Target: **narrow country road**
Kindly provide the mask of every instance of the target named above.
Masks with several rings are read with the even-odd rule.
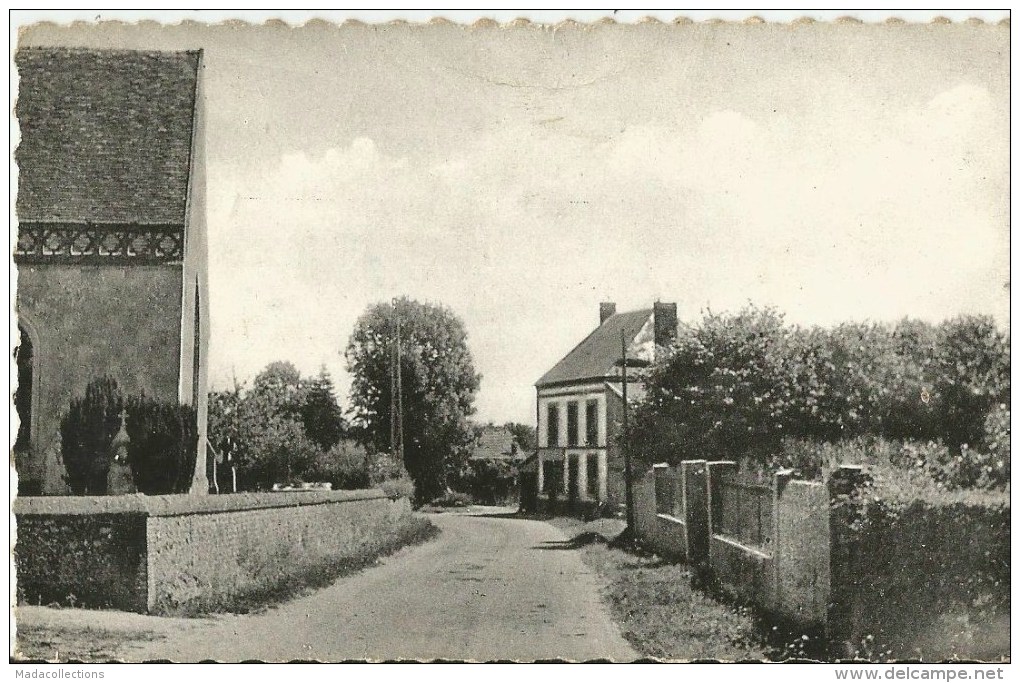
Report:
[[[154,633],[150,641],[126,641],[118,654],[126,660],[167,659],[180,662],[213,659],[224,661],[308,659],[330,661],[349,659],[400,659],[529,660],[559,658],[577,661],[601,658],[627,662],[640,656],[622,638],[601,601],[599,578],[583,563],[578,551],[562,547],[564,533],[545,522],[501,516],[492,508],[465,513],[450,513],[431,516],[443,533],[432,542],[396,553],[381,565],[340,580],[332,586],[254,615],[223,615],[199,619],[176,619],[74,610],[48,610],[45,621],[71,618],[77,612],[77,624],[109,629],[126,628]],[[30,622],[41,618],[35,607],[23,614]]]

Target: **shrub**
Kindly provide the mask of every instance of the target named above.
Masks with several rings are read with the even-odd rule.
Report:
[[[937,459],[929,463],[929,469],[935,479],[950,488],[987,489],[1004,489],[1010,484],[1010,461],[1008,453],[1004,455],[1000,453],[989,453],[970,448],[965,444],[958,450],[948,450]]]
[[[334,489],[361,489],[374,487],[388,481],[402,479],[408,476],[401,463],[392,456],[384,453],[369,453],[365,447],[354,441],[344,439],[325,453],[320,453],[310,471],[310,475],[317,480],[332,482]]]
[[[140,492],[151,495],[162,494],[183,493],[189,490],[195,468],[198,443],[197,422],[196,413],[193,407],[175,403],[155,401],[143,396],[126,401],[127,413],[126,429],[131,442],[128,447],[130,465],[135,485]]]
[[[1005,480],[1000,469],[995,469],[997,480],[992,474],[982,478],[979,474],[990,469],[990,456],[967,448],[958,451],[938,442],[896,441],[873,437],[859,437],[854,439],[832,442],[820,442],[804,439],[785,439],[779,454],[769,462],[771,467],[790,467],[806,478],[820,479],[841,465],[862,465],[873,480],[875,493],[884,499],[909,502],[918,500],[933,504],[945,504],[963,501],[971,503],[1000,499],[1009,481],[1008,458],[1005,463]],[[988,495],[971,489],[990,489]]]
[[[456,483],[456,488],[466,492],[475,500],[487,504],[502,504],[519,499],[518,480],[518,467],[516,462],[502,458],[471,459]]]
[[[388,496],[392,499],[406,498],[413,500],[415,493],[414,483],[407,475],[399,478],[391,479],[382,482],[379,487]]]
[[[240,488],[244,490],[267,490],[277,483],[296,483],[306,479],[322,452],[307,436],[301,423],[285,416],[274,416],[260,423],[253,423],[245,441],[239,444],[234,456],[237,463]]]
[[[449,491],[443,495],[432,500],[429,504],[435,507],[466,507],[472,505],[473,501],[470,495],[461,492]]]
[[[61,421],[61,453],[67,472],[67,482],[74,495],[94,495],[106,493],[106,480],[112,458],[111,447],[112,441],[120,426],[120,415],[124,402],[116,381],[108,377],[102,377],[92,381],[87,385],[84,396],[72,400],[68,412]]]
[[[777,457],[793,457],[802,469],[819,469],[821,462],[810,463],[810,452],[782,454],[781,439],[791,437],[828,442],[864,437],[901,441],[944,443],[948,451],[925,458],[927,471],[948,486],[1002,486],[1008,479],[1008,432],[1002,429],[1009,419],[988,417],[997,404],[1009,402],[1009,342],[988,317],[961,317],[936,326],[908,319],[893,325],[848,323],[831,329],[790,327],[775,310],[749,307],[736,314],[706,314],[699,325],[682,327],[672,348],[646,372],[646,396],[635,408],[628,438],[630,451],[647,462],[676,462],[689,458],[724,459],[768,464]]]
[[[1010,425],[1011,411],[1007,404],[1000,404],[989,412],[985,420],[982,442],[982,448],[991,455],[1005,462],[1007,469],[1009,465],[1011,450],[1011,429]]]

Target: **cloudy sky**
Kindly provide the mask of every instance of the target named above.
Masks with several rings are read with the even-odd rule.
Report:
[[[271,360],[288,359],[308,373],[326,365],[345,394],[348,385],[342,353],[355,320],[368,305],[400,294],[446,304],[463,317],[482,382],[478,403],[480,419],[533,421],[534,381],[596,325],[599,301],[616,301],[622,310],[676,300],[682,320],[697,320],[704,309],[735,310],[747,302],[776,305],[794,322],[828,324],[850,319],[892,320],[908,315],[936,321],[960,313],[987,313],[1009,326],[1008,27],[986,25],[598,25],[586,28],[315,25],[302,27],[106,25],[98,28],[40,26],[22,33],[22,43],[205,50],[213,385],[249,378]]]

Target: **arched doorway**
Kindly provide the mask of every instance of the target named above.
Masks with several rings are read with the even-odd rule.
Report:
[[[14,449],[16,453],[28,451],[31,447],[32,404],[34,374],[33,370],[34,352],[32,340],[26,329],[19,324],[20,342],[14,353],[18,371],[18,385],[15,393],[14,400],[20,423]]]
[[[20,477],[19,491],[23,495],[37,495],[40,491],[41,482],[35,469],[33,449],[34,435],[33,425],[34,421],[34,398],[36,387],[36,350],[32,335],[24,325],[19,324],[20,342],[14,353],[18,375],[18,384],[14,394],[14,405],[19,417],[19,426],[13,450],[15,465]]]

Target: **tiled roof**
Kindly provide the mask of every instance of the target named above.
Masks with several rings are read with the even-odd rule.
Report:
[[[514,445],[515,440],[512,432],[504,427],[498,427],[489,425],[483,428],[470,457],[474,459],[507,459],[515,456]]]
[[[539,386],[588,379],[597,379],[615,376],[614,368],[621,359],[621,330],[629,345],[634,341],[653,313],[651,308],[636,311],[614,314],[607,319],[550,370],[538,380],[535,386]]]
[[[15,55],[20,81],[16,110],[22,138],[15,154],[19,168],[18,215],[20,220],[110,223],[184,224],[186,208],[195,103],[200,53],[56,48],[23,48]]]

